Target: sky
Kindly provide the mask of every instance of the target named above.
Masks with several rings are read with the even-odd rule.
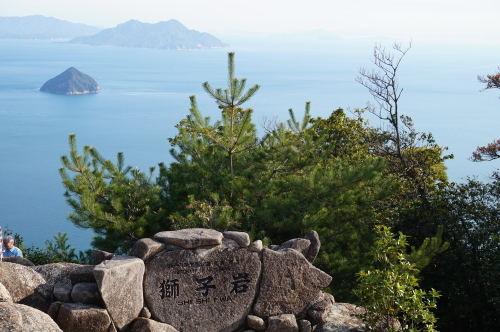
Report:
[[[500,10],[500,1],[496,0],[330,0],[254,0],[250,1],[224,0],[90,0],[81,1],[61,0],[0,0],[0,16],[16,16],[39,15],[49,16],[77,23],[83,23],[108,28],[132,19],[150,23],[154,23],[171,19],[176,19],[191,29],[210,32],[225,32],[239,30],[256,33],[285,33],[324,29],[340,36],[353,37],[372,37],[385,36],[391,38],[444,38],[495,40],[500,36],[500,26],[497,21]]]

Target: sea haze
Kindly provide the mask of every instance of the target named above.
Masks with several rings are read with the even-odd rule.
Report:
[[[64,190],[58,172],[60,156],[68,153],[68,133],[76,133],[80,149],[85,145],[95,146],[107,159],[116,160],[116,152],[124,151],[126,163],[144,170],[161,162],[170,163],[168,138],[176,134],[175,126],[189,111],[189,95],[196,94],[203,114],[216,118],[219,111],[212,100],[205,95],[200,84],[208,80],[214,87],[226,87],[227,51],[236,51],[236,77],[247,77],[249,85],[257,83],[263,86],[247,106],[255,110],[254,121],[260,124],[264,118],[276,117],[286,121],[289,108],[293,108],[300,118],[306,101],[312,101],[312,115],[327,117],[334,108],[362,107],[372,99],[365,89],[354,81],[360,66],[370,67],[374,41],[317,40],[270,37],[255,39],[218,36],[232,48],[191,51],[173,51],[111,47],[96,47],[39,40],[0,40],[0,225],[22,235],[27,245],[41,246],[59,231],[68,233],[70,243],[79,250],[88,248],[93,232],[78,229],[65,218],[70,210],[63,197]],[[456,182],[469,175],[487,176],[498,163],[476,164],[466,160],[475,147],[499,138],[499,91],[478,92],[482,88],[475,75],[494,72],[498,64],[499,46],[427,44],[414,40],[413,46],[400,67],[400,82],[404,90],[401,104],[403,113],[413,117],[417,131],[433,132],[438,143],[449,147],[456,159],[447,162],[450,178]],[[38,91],[44,82],[73,66],[94,78],[102,88],[101,93],[89,95],[55,95]],[[390,48],[391,41],[383,41]]]

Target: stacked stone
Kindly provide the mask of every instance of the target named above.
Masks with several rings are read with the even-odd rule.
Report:
[[[242,332],[246,331],[291,332],[361,331],[362,323],[351,315],[360,309],[348,304],[336,303],[331,295],[320,292],[331,282],[331,277],[312,265],[320,247],[320,242],[316,231],[309,232],[304,238],[290,240],[279,246],[263,247],[261,240],[250,243],[248,234],[241,232],[219,232],[209,229],[186,229],[156,233],[153,239],[141,239],[134,246],[129,256],[117,256],[101,251],[94,251],[95,265],[84,266],[70,263],[59,263],[29,268],[11,263],[0,267],[0,303],[5,306],[13,302],[24,303],[48,313],[59,327],[50,326],[36,331],[77,331],[108,332],[119,331],[142,332]],[[10,282],[9,275],[20,276],[17,284]],[[0,323],[11,324],[7,314]],[[19,309],[9,308],[13,312]]]

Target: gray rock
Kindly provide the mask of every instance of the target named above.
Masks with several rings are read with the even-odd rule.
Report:
[[[249,249],[255,252],[261,252],[263,248],[262,242],[261,240],[257,240],[253,242],[248,246],[248,250]]]
[[[263,319],[257,316],[252,315],[248,315],[247,318],[247,325],[251,328],[257,331],[263,331],[266,329],[266,325]]]
[[[80,269],[85,265],[76,264],[72,263],[52,263],[50,264],[42,265],[32,268],[41,275],[45,279],[48,284],[54,285],[57,283],[61,283],[71,285],[70,274],[74,271]]]
[[[272,244],[269,246],[269,249],[273,250],[277,250],[280,249],[281,246],[280,245]]]
[[[74,285],[71,292],[71,298],[73,302],[77,303],[90,304],[94,304],[98,305],[102,302],[101,297],[97,283],[89,282],[82,282]]]
[[[0,302],[6,302],[11,303],[13,302],[12,297],[6,287],[0,281]]]
[[[43,277],[31,268],[19,264],[4,262],[0,262],[0,283],[2,283],[8,291],[11,296],[13,302],[27,305],[41,310],[45,312],[52,301],[52,287],[48,285]]]
[[[143,307],[143,308],[140,313],[139,316],[140,317],[147,318],[147,319],[151,318],[151,314],[148,308],[147,307]]]
[[[138,318],[132,323],[131,328],[131,332],[179,332],[178,330],[171,326],[172,325],[162,323],[152,320],[144,318]]]
[[[92,254],[94,265],[97,265],[103,262],[103,261],[112,259],[115,255],[112,253],[96,249],[94,249],[92,253]]]
[[[81,265],[80,268],[76,269],[69,274],[70,280],[72,285],[83,282],[96,282],[96,280],[94,276],[93,271],[95,267],[94,265]]]
[[[288,249],[289,248],[294,249],[298,251],[305,256],[305,255],[308,251],[311,244],[309,240],[301,238],[295,238],[297,239],[293,239],[289,240],[282,244],[278,250]]]
[[[32,263],[32,262],[25,258],[21,257],[3,257],[3,261],[6,262],[14,263],[30,267],[34,267],[36,265]]]
[[[146,301],[153,318],[161,322],[167,323],[182,332],[233,332],[244,325],[246,317],[249,313],[257,291],[261,268],[261,264],[258,254],[245,249],[234,250],[230,248],[216,247],[211,249],[164,252],[154,257],[146,263],[146,273],[144,285],[144,292]]]
[[[54,296],[58,301],[65,302],[72,302],[71,298],[71,294],[73,287],[71,284],[63,283],[56,283],[54,286],[54,290],[53,292]],[[79,301],[74,301],[77,302]]]
[[[205,246],[214,246],[222,244],[223,234],[215,230],[211,229],[197,228],[192,229],[186,229],[174,231],[168,231],[160,232],[154,235],[154,238],[162,243],[175,245],[187,249],[192,249]]]
[[[223,238],[222,243],[222,247],[225,248],[232,248],[233,250],[238,249],[242,248],[241,247],[235,240],[227,239],[228,238]]]
[[[91,332],[108,332],[111,324],[111,320],[106,310],[103,308],[93,305],[77,303],[64,303],[60,306],[57,319],[57,323],[62,330],[66,332],[80,331]]]
[[[250,239],[248,234],[244,232],[231,231],[227,231],[223,233],[224,238],[230,239],[236,241],[240,247],[248,247],[250,243]]]
[[[309,262],[313,263],[320,250],[321,244],[318,233],[316,231],[312,230],[311,231],[307,233],[303,238],[309,240],[311,244],[310,245],[308,251],[304,255]]]
[[[335,303],[334,297],[330,294],[325,293],[321,292],[308,306],[306,310],[308,316],[317,324],[324,322],[323,316],[326,314],[327,310],[331,305]]]
[[[364,309],[351,304],[343,303],[332,303],[326,310],[322,317],[322,323],[318,324],[314,332],[351,332],[364,331],[364,325],[362,321],[354,316],[352,315],[364,313]]]
[[[255,303],[253,310],[254,314],[261,317],[266,317],[285,314],[298,314],[305,309],[308,304],[319,294],[320,290],[329,285],[331,278],[328,274],[314,267],[304,256],[294,249],[285,249],[282,251],[274,251],[264,247],[262,256],[263,262],[263,273],[259,295]]]
[[[284,314],[282,315],[269,317],[268,322],[268,328],[266,332],[299,332],[299,329],[297,323],[293,314]]]
[[[95,267],[94,273],[102,298],[109,313],[116,327],[120,330],[127,327],[128,324],[139,315],[143,307],[143,280],[145,268],[144,263],[141,259],[131,256],[115,256],[112,260],[106,261]]]
[[[299,332],[311,332],[312,330],[312,325],[310,321],[308,320],[303,319],[297,321],[297,324],[299,328]]]
[[[55,322],[57,319],[57,318],[59,310],[60,307],[63,302],[58,301],[51,303],[51,304],[47,312],[47,313]]]
[[[17,332],[62,332],[55,322],[46,314],[43,312],[25,305],[13,303],[0,303],[0,331]]]
[[[134,256],[139,258],[143,260],[146,260],[164,250],[165,250],[165,244],[154,240],[149,238],[145,238],[137,241],[132,248],[131,253],[130,251],[130,256]]]

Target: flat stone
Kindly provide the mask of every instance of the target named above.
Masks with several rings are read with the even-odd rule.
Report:
[[[6,302],[11,303],[13,302],[12,297],[6,287],[0,281],[0,302]]]
[[[91,282],[81,282],[83,283],[78,283],[73,286],[71,293],[71,297],[72,301],[76,303],[91,304],[100,304],[102,301],[101,297],[97,283]]]
[[[103,262],[103,261],[112,259],[115,255],[112,253],[107,252],[102,250],[94,249],[92,253],[92,254],[94,265],[98,265]]]
[[[144,301],[143,294],[143,280],[145,269],[144,263],[141,259],[131,256],[115,256],[112,260],[105,261],[95,267],[93,272],[99,288],[102,298],[109,313],[116,327],[121,330],[127,327],[130,322],[137,317],[142,310]]]
[[[321,244],[318,233],[316,231],[312,230],[311,231],[307,233],[304,237],[304,239],[309,240],[311,244],[310,245],[308,251],[304,255],[309,262],[313,263],[319,252],[321,245]]]
[[[30,266],[33,267],[36,265],[32,263],[32,262],[25,258],[21,257],[3,257],[3,261],[6,262],[14,263],[26,266]]]
[[[282,315],[269,317],[268,322],[268,328],[266,332],[300,332],[294,315],[292,314],[284,314]]]
[[[231,231],[227,231],[223,233],[224,238],[230,239],[236,241],[240,247],[248,247],[250,243],[250,239],[248,234],[244,232]]]
[[[214,246],[222,244],[223,234],[215,230],[211,229],[197,228],[192,229],[187,229],[172,231],[168,231],[160,232],[154,235],[155,239],[163,243],[175,245],[187,249],[192,249],[204,246]]]
[[[263,248],[263,245],[261,240],[257,240],[253,242],[248,246],[248,250],[249,249],[255,252],[261,252]]]
[[[111,320],[106,310],[103,308],[93,305],[77,303],[64,303],[60,306],[57,319],[57,323],[62,330],[66,332],[80,331],[91,332],[108,332],[109,328],[111,324]]]
[[[96,280],[94,276],[93,271],[95,267],[94,265],[81,265],[81,267],[72,271],[69,275],[71,282],[72,285],[83,282],[96,282]]]
[[[312,330],[312,326],[311,322],[305,319],[304,319],[296,321],[299,328],[299,332],[311,332]]]
[[[14,303],[0,303],[0,331],[11,332],[63,332],[52,319],[46,313],[31,307],[25,305]]]
[[[37,272],[45,279],[48,284],[54,285],[57,283],[62,283],[66,284],[71,285],[70,274],[74,271],[84,267],[84,265],[77,264],[73,263],[68,263],[62,262],[60,263],[54,263],[37,266],[32,268]]]
[[[53,293],[55,298],[59,301],[67,303],[68,302],[72,302],[71,298],[71,294],[73,287],[71,284],[61,283],[57,283],[54,285],[54,289]],[[79,301],[74,301],[77,302]]]
[[[334,297],[330,294],[321,292],[316,299],[313,300],[308,306],[306,310],[308,316],[317,324],[324,322],[324,317],[328,309],[331,305],[335,303]]]
[[[257,316],[252,315],[248,315],[247,318],[247,323],[249,327],[257,331],[263,331],[266,329],[266,325],[263,319]]]
[[[324,288],[329,285],[332,278],[327,274],[313,266],[302,254],[293,249],[285,249],[282,251],[274,251],[265,247],[262,254],[263,266],[263,273],[259,295],[253,308],[254,314],[260,317],[267,317],[285,314],[291,314],[296,315],[303,311],[306,307],[319,293]]]
[[[234,250],[230,248],[216,247],[211,249],[185,250],[168,252],[164,252],[154,257],[146,263],[146,273],[144,285],[144,292],[147,305],[154,319],[161,322],[169,324],[181,332],[233,332],[244,326],[246,317],[249,313],[256,295],[261,268],[261,264],[258,254],[245,249]]]
[[[131,253],[130,251],[130,256],[134,256],[139,258],[143,260],[146,260],[164,250],[165,250],[165,244],[154,240],[149,238],[145,238],[137,241],[132,248]]]
[[[170,325],[154,321],[154,320],[143,318],[138,318],[132,323],[131,328],[131,332],[179,332],[179,331]]]

